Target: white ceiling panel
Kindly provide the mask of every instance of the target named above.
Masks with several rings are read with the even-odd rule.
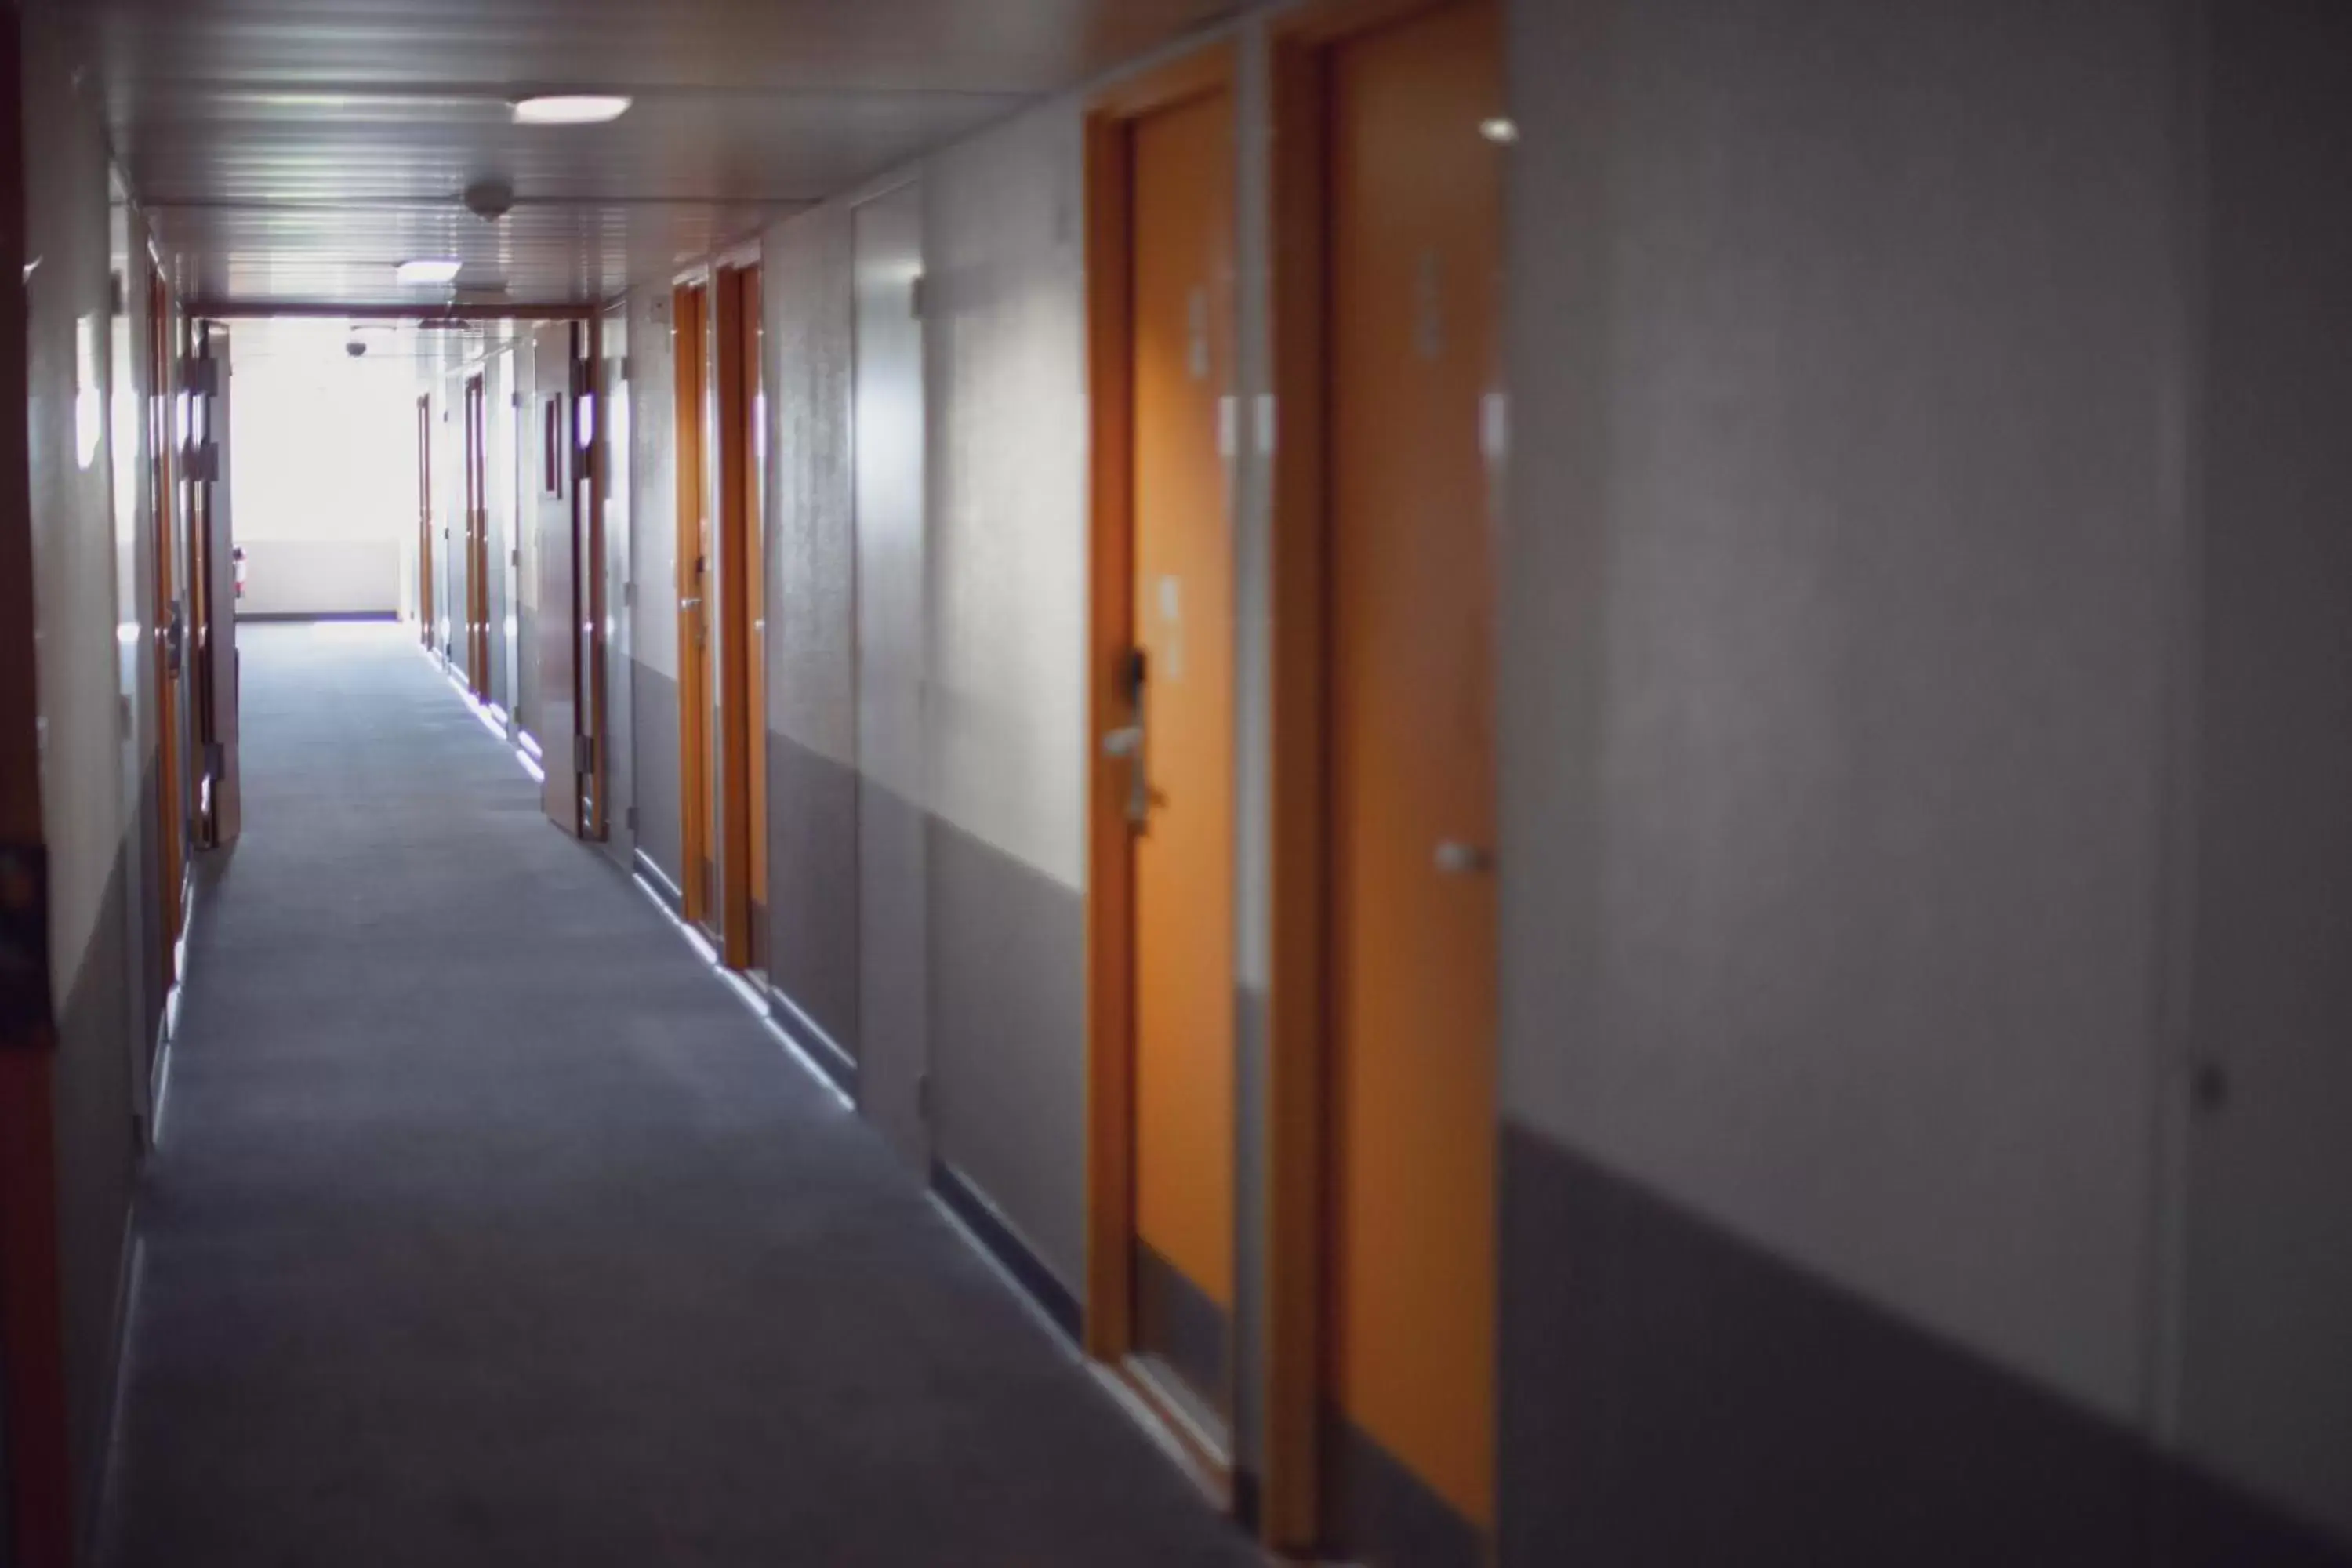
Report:
[[[1202,26],[1231,8],[1227,0],[86,0],[72,8],[102,80],[116,151],[182,285],[198,299],[235,302],[440,303],[448,290],[401,289],[391,268],[411,256],[446,255],[464,260],[465,298],[538,305],[594,301],[757,230],[774,216],[861,182],[1055,90]],[[512,123],[509,100],[535,90],[625,92],[636,100],[626,117],[604,126],[530,127]],[[494,224],[466,212],[460,193],[482,180],[510,184],[516,205]]]

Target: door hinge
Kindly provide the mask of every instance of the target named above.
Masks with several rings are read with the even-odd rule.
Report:
[[[194,396],[216,396],[219,390],[219,361],[208,357],[190,356],[182,362],[183,390]]]
[[[909,282],[909,312],[912,319],[919,321],[925,319],[928,300],[927,278],[919,272]]]
[[[215,482],[219,478],[219,448],[216,442],[206,441],[189,448],[186,454],[185,478],[197,482]]]
[[[581,774],[592,774],[595,770],[595,736],[581,734],[574,737],[574,772]]]
[[[634,834],[638,828],[638,808],[634,803],[624,808],[624,823],[625,829]]]
[[[591,362],[583,359],[575,359],[571,362],[571,389],[573,398],[588,396],[593,389],[593,366]]]
[[[928,1121],[931,1120],[933,1112],[930,1074],[926,1070],[918,1074],[915,1085],[915,1100],[917,1113],[921,1120]]]

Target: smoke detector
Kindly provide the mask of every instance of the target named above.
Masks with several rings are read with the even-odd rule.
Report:
[[[463,193],[462,200],[467,209],[487,222],[495,222],[504,216],[514,206],[515,195],[511,184],[504,180],[492,179],[477,182],[467,186]]]

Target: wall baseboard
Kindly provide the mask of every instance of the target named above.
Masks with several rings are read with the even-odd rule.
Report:
[[[636,872],[653,889],[672,915],[682,919],[682,892],[656,861],[641,848],[632,850],[634,866]]]
[[[238,622],[265,623],[397,623],[403,618],[397,610],[378,611],[296,612],[261,612],[239,611],[235,617]]]
[[[803,1047],[804,1052],[845,1094],[856,1101],[859,1091],[857,1067],[855,1058],[814,1021],[803,1008],[783,992],[771,985],[765,989],[774,1014],[782,1015],[777,1020]]]
[[[948,1208],[1075,1346],[1082,1339],[1082,1313],[1077,1299],[1003,1218],[993,1204],[952,1166],[936,1159],[931,1164],[931,1188]]]

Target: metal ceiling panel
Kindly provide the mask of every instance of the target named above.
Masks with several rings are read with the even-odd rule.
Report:
[[[116,149],[176,278],[199,298],[233,301],[440,302],[447,290],[401,289],[390,269],[413,256],[446,255],[466,262],[459,285],[519,303],[592,302],[757,230],[783,211],[837,192],[1223,15],[1227,0],[84,0],[69,7],[102,83]],[[636,100],[626,117],[604,126],[534,127],[512,123],[510,100],[534,90],[621,92]],[[459,200],[468,183],[509,183],[516,205],[494,224],[474,217]]]

